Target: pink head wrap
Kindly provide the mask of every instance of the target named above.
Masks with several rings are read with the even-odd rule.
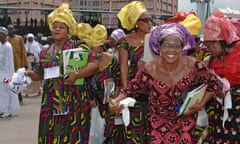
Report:
[[[240,19],[238,18],[234,18],[230,19],[231,22],[235,27],[237,31],[236,32],[239,37],[240,37]]]
[[[236,33],[236,29],[232,23],[230,21],[224,14],[220,13],[216,13],[212,15],[211,15],[207,20],[204,27],[204,41],[214,41],[225,40],[227,44],[230,44],[236,41],[240,40]]]

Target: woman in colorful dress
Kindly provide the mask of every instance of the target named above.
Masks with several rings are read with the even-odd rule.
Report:
[[[197,15],[191,12],[187,13],[183,12],[178,12],[176,13],[175,13],[174,17],[168,19],[167,21],[170,22],[175,22],[179,23],[185,27],[189,33],[193,36],[195,44],[192,43],[193,46],[189,49],[185,49],[184,55],[186,53],[187,55],[195,57],[197,60],[202,61],[205,63],[207,63],[209,59],[210,55],[207,51],[203,44],[200,45],[200,39],[199,34],[202,27],[202,25],[199,17],[195,16]],[[213,114],[213,108],[211,104],[209,104],[215,101],[213,100],[206,104],[204,109],[198,113],[198,119],[196,129],[194,133],[195,135],[200,136],[201,134],[201,139],[199,140],[199,144],[206,136],[206,135],[212,132]]]
[[[175,23],[158,25],[151,33],[150,38],[150,49],[158,58],[144,64],[138,71],[136,75],[129,83],[127,87],[123,90],[117,98],[111,101],[110,105],[111,111],[119,112],[123,106],[119,105],[119,101],[127,96],[134,97],[140,97],[146,90],[150,90],[149,99],[150,129],[151,139],[146,143],[155,144],[178,144],[180,143],[193,144],[197,143],[199,137],[193,135],[194,129],[196,125],[197,112],[202,109],[207,102],[217,93],[221,92],[217,78],[204,64],[189,56],[182,55],[183,46],[189,45],[189,39],[190,35],[182,25]],[[202,84],[206,84],[207,88],[206,92],[200,103],[193,105],[185,114],[178,116],[178,107],[181,106],[181,100],[188,89]]]
[[[240,60],[240,41],[239,43],[240,37],[238,36],[239,30],[237,30],[228,18],[223,13],[217,13],[210,16],[207,20],[205,24],[204,31],[204,43],[212,56],[209,62],[209,67],[214,70],[216,74],[223,78],[228,80],[230,84],[231,92],[231,100],[225,98],[224,103],[228,102],[228,103],[232,101],[232,107],[227,109],[227,105],[223,105],[218,101],[213,107],[215,108],[214,117],[214,128],[213,135],[208,139],[210,143],[223,144],[221,143],[232,144],[236,144],[240,143],[240,95],[239,91],[240,85],[240,66],[239,68]],[[225,120],[224,114],[224,110],[228,112],[229,117]]]
[[[78,26],[78,32],[79,30],[78,36],[80,40],[87,44],[88,47],[92,49],[90,50],[98,53],[98,60],[97,58],[98,65],[95,65],[94,75],[96,79],[97,90],[94,90],[94,88],[91,84],[87,83],[86,84],[91,86],[87,87],[92,97],[96,101],[97,105],[96,110],[100,112],[101,118],[96,117],[96,115],[92,115],[92,120],[99,120],[104,117],[105,122],[104,126],[100,121],[96,121],[96,123],[92,123],[93,129],[95,129],[95,132],[100,132],[102,125],[104,128],[104,135],[105,139],[103,143],[109,144],[112,143],[124,143],[124,124],[115,125],[115,119],[119,119],[119,115],[117,116],[109,112],[108,103],[109,102],[104,99],[108,99],[105,93],[106,85],[103,83],[112,82],[107,80],[112,79],[115,84],[115,90],[113,96],[118,94],[120,90],[120,69],[119,64],[117,58],[113,55],[107,52],[103,51],[103,46],[107,39],[107,31],[105,26],[99,24],[92,28],[89,24],[85,23],[79,23]],[[91,141],[91,143],[101,143],[101,139],[98,139],[98,141]],[[101,137],[100,135],[103,135],[103,133],[96,134]]]
[[[75,28],[77,24],[67,3],[63,3],[60,7],[56,8],[53,12],[48,15],[48,23],[53,37],[55,41],[49,48],[42,49],[39,56],[40,60],[35,71],[26,71],[25,75],[30,77],[33,80],[44,80],[43,92],[41,106],[39,125],[38,144],[52,144],[56,143],[63,144],[71,144],[75,143],[80,144],[87,144],[89,139],[90,119],[90,112],[91,108],[90,103],[90,99],[86,92],[85,88],[81,85],[72,85],[72,83],[65,84],[65,80],[63,70],[63,61],[62,56],[63,50],[71,49],[75,48],[74,42],[68,39],[70,36],[74,34]]]
[[[144,41],[145,35],[151,31],[152,25],[152,19],[145,6],[143,2],[139,1],[133,1],[123,7],[117,15],[120,21],[123,28],[128,30],[133,31],[121,39],[117,43],[117,47],[119,51],[119,60],[121,75],[121,80],[123,88],[126,88],[129,80],[134,77],[138,69],[138,65],[142,62],[144,47]],[[126,143],[130,144],[133,143],[145,143],[148,138],[149,134],[147,132],[148,127],[147,106],[148,95],[147,93],[141,97],[137,98],[137,102],[134,108],[130,108],[131,116],[131,121],[129,125],[126,130],[127,135],[126,139]]]

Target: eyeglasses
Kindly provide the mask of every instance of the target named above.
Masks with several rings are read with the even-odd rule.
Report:
[[[169,43],[165,44],[162,44],[160,47],[160,49],[170,49],[171,48],[179,50],[182,49],[182,45],[172,44],[167,44]]]
[[[141,21],[145,23],[151,22],[152,23],[153,22],[152,18],[141,18],[137,20],[140,21]]]

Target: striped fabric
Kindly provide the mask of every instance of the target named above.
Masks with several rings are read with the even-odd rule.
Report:
[[[67,41],[61,50],[55,56],[51,56],[49,49],[43,49],[40,54],[40,61],[37,67],[36,72],[41,75],[43,75],[43,69],[48,68],[54,66],[60,66],[60,77],[56,78],[48,79],[44,81],[42,102],[41,103],[41,107],[39,125],[39,130],[38,143],[41,144],[88,144],[90,125],[90,101],[85,89],[80,85],[64,85],[63,80],[63,74],[62,51],[68,49],[74,48],[73,42]],[[67,114],[60,114],[65,112]]]

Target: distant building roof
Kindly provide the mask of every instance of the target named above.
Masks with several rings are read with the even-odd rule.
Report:
[[[240,18],[240,10],[235,10],[227,7],[226,9],[222,8],[216,8],[212,11],[214,12],[212,13],[221,12],[228,16],[228,17],[235,18]]]

